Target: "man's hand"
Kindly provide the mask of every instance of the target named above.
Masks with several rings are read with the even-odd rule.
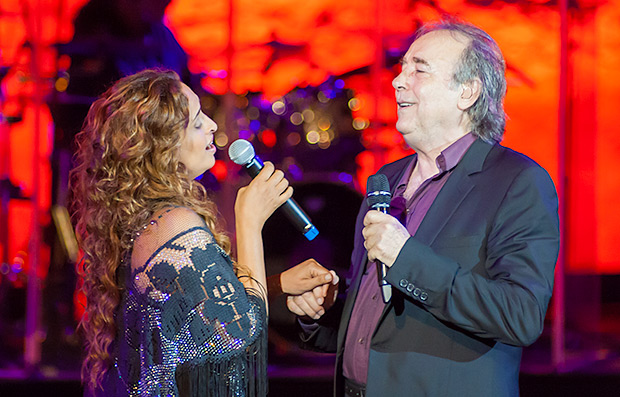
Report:
[[[390,268],[392,266],[405,243],[411,237],[408,231],[397,219],[390,215],[374,210],[367,212],[364,218],[364,226],[362,233],[365,240],[364,246],[368,252],[368,257],[370,261],[378,260]]]

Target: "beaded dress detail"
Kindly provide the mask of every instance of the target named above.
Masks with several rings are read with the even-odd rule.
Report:
[[[232,261],[216,242],[203,220],[194,212],[185,208],[175,208],[165,212],[135,239],[130,268],[125,269],[125,289],[116,319],[119,328],[115,348],[115,367],[109,371],[104,387],[105,395],[157,396],[266,396],[266,322],[265,303],[258,295],[246,290],[233,271]],[[136,266],[136,262],[150,254],[143,264]]]

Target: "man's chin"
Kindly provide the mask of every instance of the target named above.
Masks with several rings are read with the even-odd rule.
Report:
[[[398,120],[395,125],[396,130],[400,133],[400,134],[404,136],[411,133],[413,129],[407,122]]]

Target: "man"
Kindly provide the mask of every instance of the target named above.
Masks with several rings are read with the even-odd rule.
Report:
[[[315,299],[312,293],[287,298],[288,308],[295,313],[319,320],[313,324],[302,323],[304,343],[313,348],[337,352],[335,396],[516,396],[522,347],[531,344],[540,336],[553,284],[554,269],[559,249],[558,201],[554,186],[546,171],[527,157],[499,145],[506,122],[502,104],[506,89],[504,60],[496,43],[483,31],[465,23],[443,22],[422,27],[402,60],[402,71],[393,81],[398,108],[397,129],[416,154],[383,166],[378,172],[387,176],[393,195],[390,215],[371,210],[363,203],[358,216],[347,300],[328,309],[331,300]],[[380,261],[388,268],[385,280],[392,286],[392,298],[386,305],[383,301],[374,261]]]

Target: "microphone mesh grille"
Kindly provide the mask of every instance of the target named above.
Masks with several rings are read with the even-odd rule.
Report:
[[[367,203],[370,208],[373,208],[379,206],[384,207],[389,205],[391,201],[391,195],[389,187],[389,182],[387,178],[384,174],[378,174],[369,176],[367,183]]]
[[[248,164],[255,156],[255,152],[253,146],[249,141],[242,139],[238,139],[231,144],[228,151],[229,156],[232,161],[237,164],[242,165]]]

